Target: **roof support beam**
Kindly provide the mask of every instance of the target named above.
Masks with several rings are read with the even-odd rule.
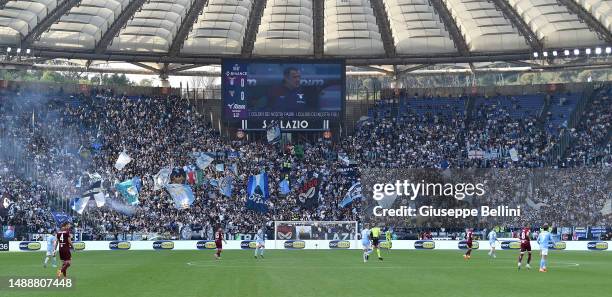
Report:
[[[204,66],[206,65],[202,65],[198,64],[199,65],[183,65],[170,69],[169,68],[169,73],[173,74],[175,73],[184,71]]]
[[[316,58],[322,58],[324,54],[324,27],[325,23],[324,16],[324,1],[313,1],[313,40],[314,54]]]
[[[544,45],[531,28],[517,12],[506,0],[491,0],[502,12],[507,19],[517,28],[519,32],[525,39],[527,43],[531,48],[533,52],[540,52],[544,47]]]
[[[183,55],[175,57],[170,57],[166,54],[152,53],[96,53],[65,49],[67,50],[41,49],[34,47],[30,56],[42,58],[63,59],[74,59],[112,61],[129,62],[144,62],[167,63],[204,65],[211,64],[220,64],[222,58],[231,56],[220,55],[216,56],[198,55]],[[398,56],[394,58],[350,58],[346,59],[346,64],[350,66],[388,65],[398,64],[403,65],[421,64],[460,63],[478,62],[530,60],[532,53],[528,51],[521,51],[509,53],[495,53],[479,55],[461,56],[456,54],[448,55],[404,56]]]
[[[457,25],[451,15],[450,12],[442,0],[430,0],[430,2],[434,8],[440,16],[444,24],[451,36],[454,42],[457,49],[462,56],[470,56],[469,49],[466,42]]]
[[[191,30],[194,24],[201,12],[202,12],[208,1],[209,0],[195,0],[190,9],[174,39],[170,48],[169,53],[170,56],[174,56],[178,55],[181,49],[188,34]]]
[[[258,1],[254,1],[254,5],[250,13],[249,18],[247,24],[247,29],[245,33],[243,44],[241,52],[243,57],[250,57],[253,51],[256,37],[267,0],[260,0]]]
[[[590,13],[582,6],[573,0],[557,0],[562,4],[568,8],[572,13],[576,14],[579,18],[585,22],[587,26],[597,34],[601,39],[605,40],[607,44],[612,44],[612,33],[604,26]]]
[[[141,8],[142,6],[147,0],[133,0],[129,4],[115,21],[105,33],[100,40],[96,46],[95,51],[96,54],[100,54],[106,51],[107,48],[118,33],[127,23],[131,17],[135,14],[137,10]]]
[[[131,62],[130,64],[137,66],[141,68],[146,69],[150,71],[159,73],[160,71],[161,70],[154,67],[150,66],[140,62]]]
[[[82,1],[79,0],[65,0],[60,4],[50,13],[33,29],[22,39],[20,47],[25,48],[29,48],[42,34],[44,32],[49,29],[50,26],[58,20],[72,8],[77,5]]]
[[[381,34],[381,36],[386,55],[388,57],[392,58],[396,56],[396,51],[395,44],[391,29],[389,20],[388,15],[384,6],[383,0],[371,0],[371,5],[376,18],[378,27]]]
[[[398,70],[396,73],[397,77],[398,76],[412,72],[418,70],[431,66],[428,64],[420,64],[422,65],[418,65],[401,70]]]

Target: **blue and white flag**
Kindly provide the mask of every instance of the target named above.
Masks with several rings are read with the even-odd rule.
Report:
[[[141,181],[139,177],[135,177],[131,179],[123,182],[116,185],[116,189],[120,192],[128,204],[133,206],[139,204],[139,193],[141,189]]]
[[[238,176],[238,167],[236,163],[232,163],[231,165],[230,163],[230,167],[231,171],[235,174],[234,175]]]
[[[268,143],[272,143],[271,144],[280,142],[281,137],[281,133],[280,126],[276,121],[272,121],[271,125],[267,127],[267,137]]]
[[[165,188],[173,199],[175,203],[175,207],[178,209],[185,209],[190,207],[193,203],[195,199],[192,189],[189,185],[179,184],[169,184],[165,186]]]
[[[56,226],[60,227],[62,223],[67,222],[72,222],[72,217],[69,215],[63,212],[52,212],[52,215],[56,223]]]
[[[89,186],[85,192],[83,192],[82,197],[87,197],[95,200],[97,207],[101,207],[106,204],[106,200],[104,190],[102,186],[102,177],[97,172],[93,174],[89,174]]]
[[[154,181],[154,189],[155,191],[159,190],[163,188],[168,184],[170,183],[170,178],[172,171],[170,168],[163,168],[159,170],[159,172],[153,177]]]
[[[344,164],[348,165],[350,164],[350,160],[347,154],[345,153],[338,153],[338,159],[344,163]]]
[[[248,181],[247,188],[247,193],[248,197],[246,205],[247,208],[255,210],[259,212],[267,212],[267,207],[266,203],[269,197],[268,176],[266,172],[264,172],[254,176],[250,176]]]
[[[219,190],[221,194],[227,197],[231,197],[232,192],[233,188],[233,177],[231,176],[227,176],[222,179],[219,185]]]
[[[71,209],[72,209],[79,214],[82,214],[84,211],[90,199],[89,197],[75,197],[77,198],[73,198],[71,202]]]
[[[224,172],[225,168],[224,169],[224,164],[222,163],[218,164],[215,165],[215,170],[218,172]]]
[[[227,158],[230,159],[235,159],[240,157],[240,152],[236,151],[228,151],[227,154]]]
[[[282,195],[287,195],[290,191],[290,185],[288,180],[286,178],[279,183],[279,190]]]
[[[206,153],[199,152],[199,153],[194,154],[196,157],[196,164],[199,168],[203,170],[209,166],[214,160],[214,158],[208,154]]]
[[[219,181],[216,179],[210,179],[209,182],[210,185],[215,188],[219,187]]]
[[[360,182],[356,182],[358,183],[353,184],[346,194],[344,198],[339,204],[339,206],[343,208],[347,206],[353,202],[354,201],[363,199],[362,192],[362,187]]]

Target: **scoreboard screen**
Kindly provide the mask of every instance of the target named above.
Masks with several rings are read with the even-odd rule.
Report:
[[[222,63],[222,79],[223,115],[226,122],[240,124],[240,128],[244,130],[264,130],[273,119],[281,123],[282,130],[329,130],[329,122],[341,120],[345,97],[345,63],[340,60],[306,61],[284,60],[262,60],[224,59]]]

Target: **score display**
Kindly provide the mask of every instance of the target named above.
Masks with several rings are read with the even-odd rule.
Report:
[[[331,121],[337,121],[342,118],[345,96],[345,63],[340,60],[306,61],[284,60],[262,60],[224,59],[222,63],[222,92],[224,121],[233,124],[240,123],[240,128],[244,130],[264,130],[271,120],[275,120],[281,124],[281,129],[289,131],[306,130],[327,130]]]

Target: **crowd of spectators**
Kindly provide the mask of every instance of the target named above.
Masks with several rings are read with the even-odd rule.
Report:
[[[253,233],[259,228],[279,220],[328,221],[358,221],[363,219],[361,204],[358,200],[344,208],[338,205],[357,178],[349,178],[339,170],[347,165],[337,157],[341,153],[363,168],[555,168],[545,159],[554,144],[554,138],[541,130],[536,117],[513,119],[505,108],[486,106],[471,116],[461,110],[419,113],[409,109],[396,114],[382,113],[360,123],[355,133],[335,143],[324,139],[300,143],[304,150],[303,157],[289,146],[271,145],[264,141],[228,140],[221,137],[202,114],[179,97],[130,97],[103,93],[83,95],[40,96],[36,94],[1,93],[0,101],[0,196],[14,202],[6,215],[0,217],[0,225],[24,226],[28,232],[45,233],[54,227],[51,211],[68,210],[71,199],[80,195],[86,186],[87,174],[98,173],[103,177],[107,203],[102,207],[88,207],[82,215],[74,214],[77,224],[97,240],[132,233],[154,234],[165,237],[178,237],[182,226],[188,225],[209,237],[216,226],[222,226],[230,233]],[[610,153],[609,140],[612,111],[607,91],[594,99],[583,120],[572,133],[574,139],[567,155],[579,168],[587,157],[598,156],[597,171],[565,173],[557,171],[541,173],[558,182],[546,184],[546,178],[530,178],[543,182],[527,195],[505,190],[502,184],[493,199],[495,203],[510,202],[523,205],[531,209],[521,220],[506,220],[507,225],[533,223],[542,220],[564,225],[579,221],[585,224],[600,224],[610,221],[610,215],[600,212],[609,196]],[[210,183],[193,186],[195,201],[189,209],[176,209],[167,191],[153,189],[153,176],[164,167],[181,168],[195,163],[194,152],[225,152],[214,162],[224,162],[225,170],[217,171],[213,165],[203,170],[207,181],[235,174],[230,168],[237,168],[231,197],[225,197]],[[270,184],[269,212],[261,213],[245,208],[247,178],[262,171],[268,172]],[[318,206],[311,209],[300,206],[296,190],[309,172],[318,172],[320,179]],[[141,177],[143,182],[138,207],[127,207],[113,185],[135,176]],[[485,162],[469,157],[468,151],[499,149],[501,157]],[[114,167],[117,157],[123,151],[134,160],[120,171]],[[278,191],[278,184],[285,176],[290,180],[292,191],[285,196]],[[571,191],[562,193],[557,185],[580,181]],[[520,177],[498,175],[496,180],[505,180],[509,183]],[[512,148],[518,151],[519,161],[513,161],[509,152]],[[228,158],[228,152],[238,153],[238,158]],[[565,212],[573,213],[574,217],[565,216]]]

